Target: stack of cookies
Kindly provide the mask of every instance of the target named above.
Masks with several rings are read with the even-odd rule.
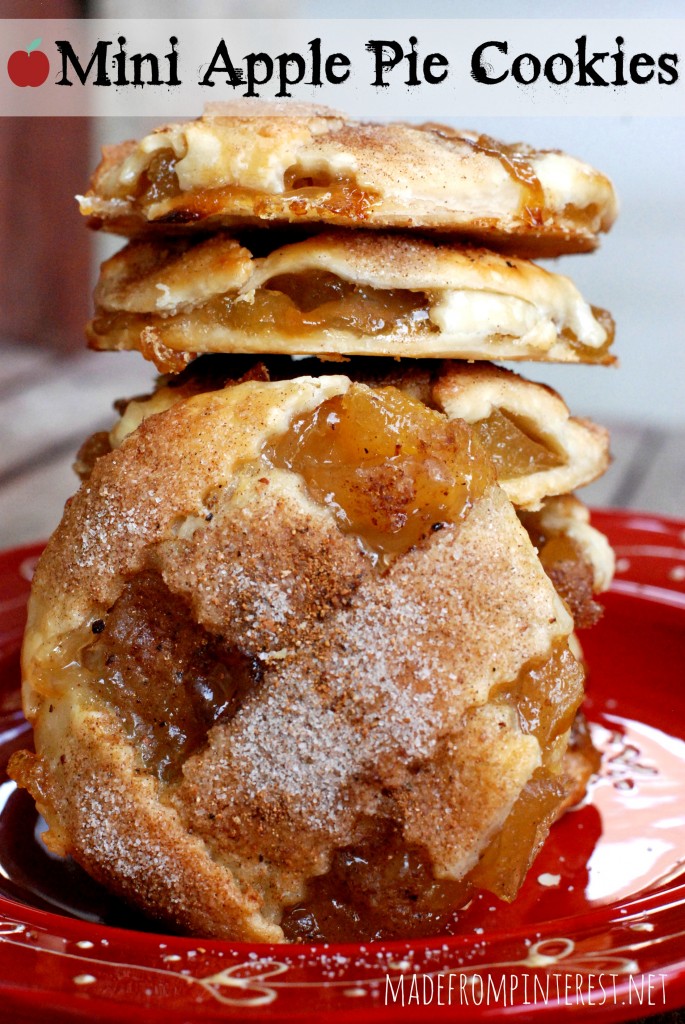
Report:
[[[84,480],[36,570],[23,655],[25,708],[35,727],[36,753],[15,755],[11,771],[34,795],[49,825],[46,842],[148,913],[193,933],[259,941],[405,937],[459,929],[459,910],[479,887],[511,901],[554,820],[582,793],[597,760],[579,712],[585,674],[574,628],[593,624],[613,569],[611,550],[571,491],[601,475],[609,461],[607,434],[589,421],[573,418],[557,393],[494,364],[493,359],[611,364],[611,316],[587,304],[570,281],[530,263],[528,258],[592,250],[616,214],[612,185],[579,160],[440,126],[358,124],[325,112],[259,110],[216,111],[107,151],[80,206],[92,225],[132,239],[102,267],[88,339],[96,349],[137,349],[163,373],[153,394],[121,403],[117,425],[83,445],[77,466]]]

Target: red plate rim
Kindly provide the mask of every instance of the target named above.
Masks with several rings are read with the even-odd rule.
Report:
[[[397,1019],[401,1008],[383,1005],[374,978],[385,971],[399,977],[409,956],[412,969],[432,976],[452,972],[488,975],[508,969],[546,974],[556,963],[578,970],[608,962],[626,950],[662,944],[662,955],[657,960],[667,996],[651,1013],[685,1004],[685,875],[683,881],[580,914],[489,933],[481,938],[472,934],[365,944],[263,945],[152,934],[90,923],[47,911],[0,896],[0,965],[2,945],[16,936],[14,947],[46,957],[46,942],[84,951],[66,954],[82,963],[84,978],[91,970],[122,967],[123,952],[129,962],[136,954],[151,963],[131,965],[160,979],[155,963],[179,956],[178,968],[162,970],[173,986],[195,952],[193,972],[222,958],[227,962],[223,984],[232,997],[228,1002],[212,993],[213,1002],[179,1004],[176,994],[166,1006],[163,992],[152,1003],[143,990],[134,1001],[98,995],[96,982],[69,991],[14,981],[0,966],[0,990],[22,1019],[37,1019],[39,1005],[55,1007],[54,1020],[98,1016],[103,1020],[118,1020],[123,1012],[134,1020],[180,1022],[192,1011],[202,1020],[250,1019],[310,1019],[320,1013],[355,1020]],[[620,566],[624,551],[630,549],[630,563],[611,586],[614,594],[668,605],[678,612],[685,610],[685,521],[632,510],[599,510],[592,513],[592,522],[607,534],[616,548]],[[579,1009],[579,1000],[568,1004],[557,1000],[528,1004],[514,1001],[509,1006],[404,1006],[400,1019],[423,1021],[444,1015],[459,1020],[483,1020],[492,1015],[524,1019],[532,1012],[555,1019]],[[606,1020],[628,1019],[645,1013],[643,1004],[616,1001],[626,995],[630,983],[625,975],[614,992],[614,1003],[583,1006]],[[0,567],[19,566],[39,553],[43,545],[34,543],[0,554]],[[301,1014],[290,998],[299,988],[309,1001]],[[187,976],[208,991],[215,975]],[[552,955],[552,943],[571,942],[572,950]],[[109,959],[97,959],[95,951],[106,939]],[[286,984],[273,979],[292,970],[295,980]],[[639,937],[646,924],[655,926],[651,938]],[[592,953],[592,941],[601,937],[604,947]],[[332,977],[306,981],[318,972]],[[331,1001],[333,991],[339,992],[336,1006]],[[0,641],[7,653],[12,645]],[[0,633],[3,624],[0,598]]]

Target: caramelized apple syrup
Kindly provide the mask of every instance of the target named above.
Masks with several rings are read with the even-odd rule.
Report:
[[[543,226],[547,212],[545,201],[544,190],[529,158],[536,151],[522,144],[504,144],[485,134],[481,134],[474,138],[466,136],[447,126],[433,123],[427,123],[418,127],[422,130],[431,132],[444,140],[453,141],[469,146],[473,151],[482,153],[497,160],[511,179],[522,190],[519,212],[526,223],[532,227]]]
[[[497,686],[490,694],[490,699],[513,707],[516,711],[522,733],[534,735],[539,742],[542,754],[542,763],[525,786],[499,834],[492,842],[469,878],[472,882],[506,900],[514,898],[552,823],[557,817],[570,789],[570,782],[563,774],[561,760],[565,743],[560,747],[557,741],[569,732],[584,695],[584,670],[569,650],[566,639],[555,644],[549,657],[538,659],[524,666],[514,683]]]
[[[201,314],[233,331],[254,332],[267,337],[274,333],[296,337],[326,330],[350,332],[360,337],[399,332],[409,334],[437,332],[438,328],[429,320],[429,301],[423,293],[402,289],[379,289],[349,282],[325,271],[313,271],[305,273],[284,274],[271,279],[265,287],[257,289],[249,302],[224,296],[212,300],[201,308]]]
[[[169,591],[159,575],[148,571],[130,580],[104,619],[92,622],[92,639],[81,651],[79,661],[88,674],[92,693],[116,709],[128,737],[133,740],[146,768],[166,783],[178,778],[183,762],[204,743],[212,726],[233,716],[246,693],[258,684],[261,675],[258,661],[208,633],[192,619],[181,598]]]
[[[203,326],[210,329],[218,324],[227,329],[268,338],[273,335],[297,338],[325,331],[347,331],[359,337],[396,333],[412,335],[438,332],[438,328],[429,318],[429,300],[425,294],[404,289],[380,289],[352,283],[324,270],[304,273],[283,274],[273,278],[264,286],[255,290],[249,299],[218,295],[192,311],[194,329],[201,331]],[[93,322],[94,332],[103,336],[113,331],[136,329],[140,331],[159,322],[158,314],[119,313],[101,313]],[[165,325],[182,324],[187,314],[182,312],[164,318]]]
[[[532,429],[526,424],[518,424],[512,414],[495,408],[492,413],[485,419],[479,421],[473,425],[479,440],[496,466],[498,477],[505,480],[521,477],[563,465],[563,457],[553,450],[551,443],[534,437]]]
[[[405,843],[396,825],[389,821],[373,822],[372,837],[362,844],[336,851],[329,873],[310,881],[305,899],[285,912],[280,922],[287,940],[309,942],[324,941],[335,942],[365,941],[390,938],[410,938],[449,933],[454,921],[455,909],[464,906],[474,891],[467,882],[435,880],[428,856],[420,846]]]
[[[532,226],[540,226],[544,223],[547,212],[543,187],[529,159],[525,148],[520,145],[506,145],[498,142],[489,136],[482,134],[474,141],[467,140],[475,150],[496,158],[510,177],[522,190],[522,197],[520,203],[520,212],[525,221]]]

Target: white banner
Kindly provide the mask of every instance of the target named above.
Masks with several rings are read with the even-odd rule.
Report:
[[[238,19],[80,20],[3,19],[0,60],[0,113],[4,116],[73,115],[183,117],[199,115],[205,104],[248,98],[322,104],[358,117],[389,118],[484,116],[678,116],[684,113],[682,62],[685,20],[638,19],[587,20],[414,20],[242,20]]]

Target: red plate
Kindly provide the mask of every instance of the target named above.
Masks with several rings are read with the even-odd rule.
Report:
[[[593,520],[609,537],[617,551],[618,570],[601,623],[582,637],[591,670],[587,711],[596,741],[603,751],[603,768],[586,801],[555,826],[514,905],[508,906],[483,893],[460,916],[461,934],[442,938],[349,946],[268,946],[183,938],[155,933],[154,926],[125,909],[70,863],[53,859],[37,840],[41,825],[28,798],[2,776],[0,788],[0,1006],[13,1022],[98,1020],[174,1024],[185,1022],[329,1019],[342,1021],[536,1019],[558,1020],[584,1006],[584,1014],[608,1021],[647,1016],[685,1003],[685,523],[624,512],[597,512]],[[3,765],[11,751],[30,742],[19,707],[17,659],[29,582],[38,547],[0,554],[0,744]]]

